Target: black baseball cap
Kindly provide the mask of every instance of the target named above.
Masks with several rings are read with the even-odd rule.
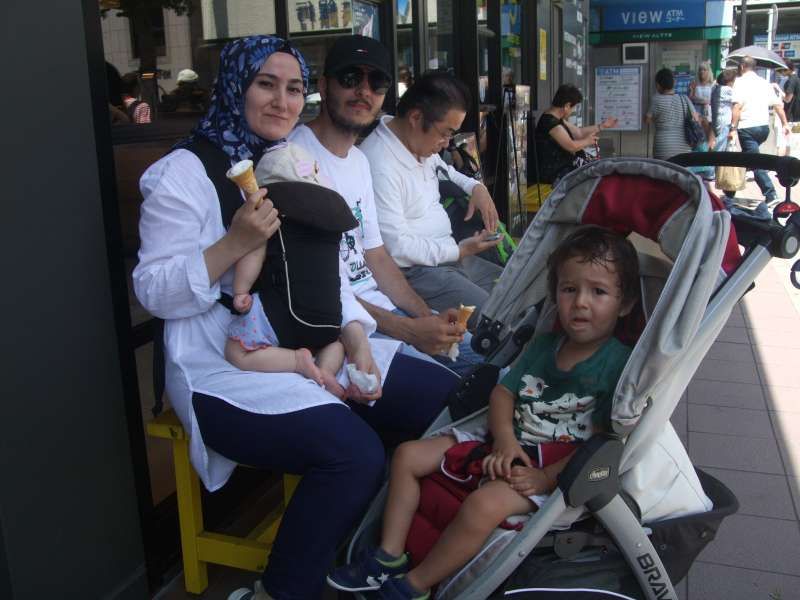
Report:
[[[375,39],[360,35],[349,35],[338,38],[327,55],[324,65],[324,75],[333,75],[347,67],[362,65],[371,67],[392,78],[390,55],[388,49]]]

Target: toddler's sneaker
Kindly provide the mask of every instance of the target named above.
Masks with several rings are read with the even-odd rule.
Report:
[[[381,600],[430,600],[430,592],[421,593],[412,587],[408,582],[404,576],[392,577],[385,581],[378,591],[376,597]]]
[[[408,555],[404,554],[398,558],[389,555],[379,548],[369,548],[362,551],[353,562],[333,570],[327,577],[327,582],[330,586],[339,590],[350,592],[356,592],[378,590],[386,581],[395,576],[404,574],[408,571],[409,563]]]
[[[251,590],[247,588],[241,588],[236,590],[229,595],[227,600],[273,600],[263,589],[261,581],[257,581],[254,585],[253,589]]]

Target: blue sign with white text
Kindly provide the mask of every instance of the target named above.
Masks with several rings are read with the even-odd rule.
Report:
[[[706,27],[706,6],[703,0],[688,1],[645,2],[638,0],[629,2],[592,2],[592,10],[601,24],[601,31],[622,31]]]

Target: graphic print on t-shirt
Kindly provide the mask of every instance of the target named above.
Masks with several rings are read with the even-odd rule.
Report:
[[[521,403],[516,403],[514,419],[519,428],[522,440],[536,443],[546,440],[561,442],[572,442],[588,439],[592,433],[592,421],[591,416],[595,398],[589,395],[581,397],[574,393],[565,393],[558,398],[545,400],[542,397],[548,385],[542,378],[529,375],[522,375],[518,392]]]
[[[340,256],[347,266],[348,277],[351,285],[358,285],[363,283],[372,279],[372,274],[367,265],[361,245],[354,234],[356,230],[351,230],[343,234],[340,244]],[[364,216],[361,207],[362,201],[360,197],[352,207],[352,212],[359,224],[358,229],[360,233],[360,238],[363,239],[364,235]]]

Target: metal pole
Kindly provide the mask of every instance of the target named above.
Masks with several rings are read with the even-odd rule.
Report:
[[[738,43],[738,47],[741,48],[746,45],[747,12],[747,0],[742,0],[742,3],[740,7],[740,17]]]
[[[777,7],[773,4],[768,11],[767,40],[766,46],[767,50],[772,50],[774,36],[775,26],[777,23]],[[767,73],[767,80],[772,81],[772,72],[771,68]]]

